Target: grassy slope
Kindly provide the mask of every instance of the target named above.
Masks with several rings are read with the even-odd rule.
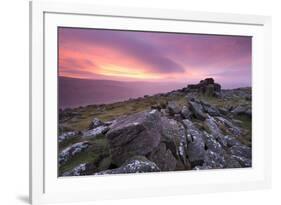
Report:
[[[95,105],[77,108],[74,108],[73,111],[81,114],[82,115],[73,118],[67,122],[67,126],[74,130],[82,130],[87,129],[92,119],[96,117],[104,121],[112,120],[118,117],[135,113],[150,109],[151,106],[162,102],[167,102],[172,100],[177,102],[180,105],[185,105],[187,102],[185,95],[179,95],[177,96],[152,96],[138,100],[139,99],[135,99],[127,101],[110,104],[104,105]],[[246,104],[250,102],[240,98],[234,98],[230,100],[224,100],[219,98],[215,98],[200,96],[198,98],[207,102],[212,105],[222,108],[227,108],[231,106],[235,107],[240,104]]]
[[[87,129],[93,117],[97,117],[103,121],[107,121],[115,119],[118,117],[135,113],[150,109],[151,106],[161,102],[165,102],[170,100],[174,100],[178,102],[181,106],[182,104],[186,103],[186,99],[182,96],[171,97],[167,97],[163,96],[159,97],[152,96],[150,97],[144,98],[140,100],[135,99],[127,101],[104,105],[96,105],[79,108],[74,108],[73,111],[81,114],[81,116],[75,117],[68,121],[67,122],[67,126],[74,130],[82,130]]]
[[[107,140],[103,135],[92,140],[87,140],[91,142],[91,147],[86,151],[79,154],[65,164],[60,167],[59,168],[59,172],[60,174],[64,173],[64,172],[72,169],[78,165],[82,163],[90,163],[88,162],[94,163],[97,167],[97,171],[100,171],[104,169],[107,169],[110,164],[111,161],[110,156],[110,152]]]

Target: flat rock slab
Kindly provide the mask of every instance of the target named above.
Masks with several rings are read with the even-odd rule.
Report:
[[[148,159],[143,156],[135,156],[124,162],[119,168],[102,171],[95,174],[96,175],[113,174],[132,173],[138,173],[155,172],[160,171],[160,170],[157,165],[153,162],[149,161]]]
[[[149,112],[143,112],[124,117],[119,119],[112,125],[110,130],[105,134],[109,142],[112,158],[112,163],[118,166],[122,164],[128,159],[133,156],[138,155],[142,155],[144,156],[148,154],[159,145],[161,137],[159,132],[159,128],[161,121],[161,114],[157,110],[153,110]]]

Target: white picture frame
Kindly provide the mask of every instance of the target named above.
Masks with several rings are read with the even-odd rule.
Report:
[[[172,10],[107,7],[88,4],[35,1],[30,3],[30,128],[30,203],[39,204],[54,202],[71,202],[104,199],[112,199],[134,197],[158,196],[226,191],[235,191],[264,188],[269,188],[271,184],[271,72],[271,18],[264,16],[196,12]],[[61,179],[57,177],[56,157],[57,157],[56,149],[57,123],[57,93],[56,50],[56,30],[57,26],[95,27],[141,30],[202,33],[215,34],[236,34],[253,36],[253,75],[252,79],[253,85],[253,168],[240,169],[175,172],[165,173],[91,177],[90,176]]]

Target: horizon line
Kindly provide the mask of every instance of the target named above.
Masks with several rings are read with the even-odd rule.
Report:
[[[195,83],[181,82],[170,81],[164,82],[155,81],[145,80],[116,80],[102,79],[88,78],[84,78],[74,77],[64,76],[58,75],[58,77],[74,79],[80,80],[97,81],[111,81],[124,83],[123,82],[133,83],[137,83],[146,82],[158,84],[165,83],[170,82],[168,83],[181,84],[186,84],[187,86]],[[221,82],[220,84],[222,88],[222,89],[226,90],[230,89],[247,88],[249,87],[252,88],[252,85],[242,85],[235,87],[237,86],[230,88],[223,88],[226,86],[222,86]],[[201,80],[203,80],[207,78],[211,78],[213,77],[207,77],[203,79]],[[217,82],[215,80],[215,78],[212,79],[214,79],[215,83],[219,83]],[[199,81],[195,84],[199,84],[200,80]]]

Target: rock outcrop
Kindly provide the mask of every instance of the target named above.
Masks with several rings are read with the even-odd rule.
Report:
[[[198,92],[207,96],[211,96],[210,97],[214,96],[218,96],[220,94],[221,90],[221,85],[215,82],[213,78],[206,78],[205,80],[201,80],[198,84],[191,84],[187,86],[188,91],[197,92]]]
[[[58,138],[60,152],[58,156],[59,166],[64,168],[60,176],[72,176],[133,173],[167,171],[235,168],[252,167],[252,153],[250,132],[251,114],[250,93],[248,89],[221,90],[220,85],[214,82],[213,78],[208,78],[195,85],[189,85],[187,89],[178,90],[163,94],[158,94],[157,98],[166,98],[161,101],[151,101],[147,109],[140,111],[136,111],[135,106],[129,107],[134,111],[114,118],[110,121],[104,122],[95,117],[83,130],[75,131],[62,131]],[[76,118],[80,113],[72,114],[70,110],[61,111],[63,120],[60,121],[62,126],[68,126],[64,120]],[[152,96],[145,96],[145,103],[149,103]],[[105,112],[103,106],[99,106],[98,113]],[[81,161],[77,160],[82,155],[86,158]],[[211,103],[215,98],[217,103]],[[140,98],[135,102],[141,102]],[[243,124],[244,120],[247,124]],[[213,97],[220,96],[220,98]]]

